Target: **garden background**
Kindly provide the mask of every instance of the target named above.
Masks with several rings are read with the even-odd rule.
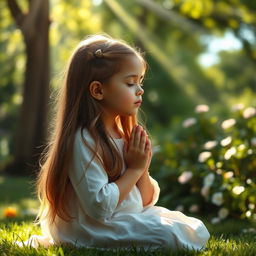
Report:
[[[149,67],[144,83],[145,89],[141,116],[150,132],[154,147],[154,154],[150,171],[152,176],[158,180],[161,190],[159,205],[204,219],[212,230],[218,230],[216,234],[223,234],[216,227],[225,227],[225,223],[243,223],[235,233],[238,237],[248,232],[255,238],[256,207],[256,77],[255,73],[256,61],[256,2],[247,0],[135,0],[129,1],[103,0],[67,0],[63,1],[55,0],[5,0],[0,2],[0,129],[0,216],[2,237],[10,242],[15,239],[9,235],[14,233],[16,225],[29,225],[35,216],[38,205],[34,192],[33,182],[38,170],[38,159],[45,145],[54,102],[54,96],[57,89],[61,85],[62,73],[73,48],[89,34],[104,32],[115,38],[121,38],[145,52]],[[23,234],[24,239],[30,234]]]

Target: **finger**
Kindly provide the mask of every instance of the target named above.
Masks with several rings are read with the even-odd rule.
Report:
[[[151,142],[147,133],[146,132],[145,130],[146,135],[147,139],[147,141]]]
[[[136,128],[138,126],[135,125],[132,130],[130,137],[129,145],[132,146],[134,146],[134,140]]]
[[[140,145],[139,144],[140,151],[141,149],[144,153],[145,149],[145,145],[147,140],[147,137],[144,130],[142,130],[141,134]]]
[[[147,137],[147,141],[145,147],[145,152],[148,152],[148,154],[151,150],[151,143],[149,139]]]
[[[134,147],[138,148],[140,143],[141,132],[141,128],[142,127],[138,126],[137,125],[134,137],[134,145],[133,143]]]
[[[148,143],[149,145],[150,142],[148,138],[149,137],[146,137],[145,150]]]
[[[149,154],[151,160],[153,155],[152,149],[152,146],[150,146],[150,149]]]

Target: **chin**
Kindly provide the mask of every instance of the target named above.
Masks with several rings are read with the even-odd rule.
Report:
[[[121,116],[132,116],[136,115],[138,111],[132,111],[134,112],[130,112],[122,113]]]
[[[123,112],[118,115],[125,116],[133,116],[137,114],[138,112],[138,108],[136,108],[131,110],[125,111],[121,111]]]

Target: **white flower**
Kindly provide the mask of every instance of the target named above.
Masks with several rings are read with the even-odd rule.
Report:
[[[243,112],[243,116],[246,120],[247,119],[254,116],[256,113],[256,108],[253,107],[250,107],[246,108]]]
[[[247,216],[245,217],[250,217],[252,213],[250,212],[252,211],[246,211],[245,215]]]
[[[222,128],[224,129],[228,129],[235,125],[236,124],[236,120],[234,119],[228,119],[224,121],[223,121],[221,125]]]
[[[228,149],[224,155],[225,160],[229,160],[232,156],[236,154],[236,148],[234,147],[230,147],[232,148]]]
[[[244,192],[245,188],[242,186],[235,186],[234,188],[233,186],[232,192],[237,195],[242,194],[240,193]]]
[[[208,199],[210,191],[210,187],[206,186],[204,186],[201,190],[201,194],[204,198]]]
[[[234,175],[235,174],[231,171],[228,171],[230,172],[226,172],[224,175],[224,178],[229,179],[233,177]]]
[[[236,148],[240,151],[244,151],[246,148],[247,147],[243,144],[241,144]]]
[[[218,212],[218,217],[219,215],[220,219],[224,219],[228,216],[229,212],[227,208],[221,208]]]
[[[248,185],[252,183],[252,180],[251,179],[247,179],[246,182]]]
[[[227,137],[222,140],[221,140],[220,144],[222,144],[220,145],[224,147],[228,145],[232,142],[232,138],[233,137],[229,136]]]
[[[194,204],[190,206],[189,211],[189,212],[194,213],[198,212],[199,210],[199,209],[198,205]]]
[[[192,118],[189,118],[183,121],[182,127],[183,126],[185,128],[187,128],[195,124],[196,124],[197,121],[196,118],[190,117]]]
[[[251,143],[253,147],[254,145],[256,148],[256,137],[254,137],[251,139]]]
[[[224,200],[223,199],[223,194],[221,192],[217,192],[213,194],[212,199],[212,203],[218,206],[222,205]]]
[[[175,210],[178,211],[182,211],[180,212],[184,211],[184,206],[182,205],[178,205]]]
[[[236,104],[232,106],[232,111],[238,111],[243,109],[244,108],[244,104],[240,103]]]
[[[211,219],[211,223],[214,224],[216,224],[220,222],[222,220],[220,218],[216,217],[215,217]]]
[[[248,205],[248,208],[253,210],[254,208],[255,210],[255,204],[251,203]]]
[[[201,152],[198,157],[198,161],[200,162],[204,162],[209,158],[210,158],[212,154],[210,153],[212,152],[205,151],[203,152]]]
[[[217,168],[221,168],[223,165],[223,163],[221,162],[217,162],[216,165]]]
[[[204,149],[209,150],[213,149],[217,144],[217,141],[209,141],[204,144]]]
[[[182,173],[178,178],[179,183],[184,184],[188,182],[193,176],[193,173],[189,171],[186,171]]]
[[[253,150],[252,149],[248,149],[247,154],[249,155],[253,154]]]
[[[223,173],[223,170],[221,169],[217,169],[216,172],[219,176],[220,175]]]
[[[212,185],[215,178],[214,174],[213,173],[209,173],[208,175],[204,177],[204,182],[203,180],[204,186],[206,186],[210,187]]]
[[[210,111],[209,110],[209,106],[207,105],[201,104],[203,105],[197,105],[195,109],[196,114],[197,113],[202,113]]]

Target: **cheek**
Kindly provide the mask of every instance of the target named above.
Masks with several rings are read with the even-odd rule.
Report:
[[[128,89],[121,91],[117,94],[119,95],[114,96],[117,97],[114,99],[118,99],[119,102],[123,104],[128,104],[134,102],[134,93],[132,92],[133,91]]]
[[[123,96],[122,102],[125,104],[126,104],[130,103],[134,101],[134,97],[131,96],[133,95],[127,94]]]

